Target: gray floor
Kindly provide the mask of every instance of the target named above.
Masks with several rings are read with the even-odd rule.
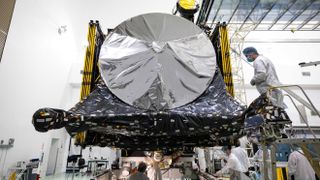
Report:
[[[59,174],[51,176],[47,176],[41,177],[41,180],[72,180],[72,174],[67,173],[69,174],[62,173],[64,174]],[[91,177],[92,176],[80,175],[76,174],[73,179],[74,180],[86,180],[95,179]]]
[[[59,174],[51,176],[47,176],[41,177],[41,180],[72,180],[72,174],[67,174],[63,173],[65,174]],[[76,177],[75,175],[73,180],[86,180],[95,179],[90,176],[85,176],[77,175]],[[180,177],[179,179],[171,178],[163,178],[163,180],[180,180]]]

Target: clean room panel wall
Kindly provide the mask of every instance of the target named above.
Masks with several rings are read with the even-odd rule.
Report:
[[[8,149],[6,161],[0,175],[6,175],[8,166],[9,168],[18,161],[27,161],[33,158],[41,158],[44,151],[44,162],[42,166],[46,170],[46,163],[50,146],[50,141],[51,137],[60,139],[64,139],[66,135],[64,130],[55,131],[48,133],[39,133],[35,131],[31,121],[33,113],[40,107],[52,107],[65,108],[64,96],[68,87],[67,79],[70,63],[75,60],[75,48],[73,37],[71,33],[61,35],[57,32],[60,19],[67,21],[66,14],[62,12],[67,10],[61,10],[61,4],[48,4],[52,12],[42,9],[42,5],[37,1],[17,1],[6,45],[0,67],[0,82],[1,86],[0,93],[0,139],[15,138],[15,143],[13,148]],[[64,145],[60,145],[61,151],[64,152]]]
[[[42,168],[42,174],[44,174],[47,167],[48,156],[50,148],[50,139],[57,138],[61,141],[59,153],[66,157],[68,145],[68,136],[64,129],[52,131],[48,133],[40,133],[34,130],[31,120],[33,114],[38,108],[45,107],[50,107],[67,109],[74,105],[79,99],[79,85],[81,80],[81,76],[72,74],[81,72],[72,70],[75,64],[83,64],[85,49],[87,42],[87,33],[89,20],[99,20],[104,31],[108,28],[113,28],[124,20],[136,15],[143,13],[154,12],[165,12],[170,13],[176,1],[174,0],[165,1],[147,0],[138,1],[98,0],[94,1],[80,0],[71,0],[67,1],[61,0],[52,1],[46,0],[31,0],[27,1],[17,0],[9,32],[0,67],[0,139],[6,140],[10,138],[15,138],[15,143],[13,148],[9,149],[3,171],[0,172],[0,175],[6,175],[8,167],[12,166],[18,161],[41,157],[42,151],[44,154]],[[65,162],[61,158],[56,171],[63,171]],[[61,34],[57,30],[63,26]]]

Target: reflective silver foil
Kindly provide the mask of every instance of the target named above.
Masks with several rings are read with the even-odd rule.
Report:
[[[159,110],[170,109],[181,106],[193,101],[203,93],[209,85],[215,73],[216,63],[216,58],[214,49],[206,34],[194,24],[182,18],[167,14],[153,13],[134,17],[120,24],[114,30],[106,39],[101,48],[99,63],[100,72],[104,81],[112,93],[128,104],[139,108],[153,110]]]

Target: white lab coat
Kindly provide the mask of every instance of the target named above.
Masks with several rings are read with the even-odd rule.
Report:
[[[294,174],[295,180],[315,180],[315,172],[307,159],[304,155],[297,151],[293,151],[289,156],[288,165],[288,169],[289,177]]]
[[[205,158],[204,149],[200,148],[196,148],[196,151],[195,151],[197,155],[200,168],[201,173],[202,172],[205,172],[206,168],[206,162]]]
[[[246,152],[243,148],[239,147],[232,149],[227,161],[227,163],[221,170],[217,172],[217,175],[221,175],[226,173],[229,172],[230,174],[230,180],[242,180],[249,179],[244,173],[248,171],[249,164],[249,160]]]
[[[148,176],[150,180],[162,180],[162,174],[158,164],[158,162],[154,162],[152,167],[148,169],[150,170],[147,171]]]
[[[250,83],[255,85],[259,93],[262,94],[267,92],[270,86],[277,86],[281,85],[280,81],[279,80],[274,66],[272,62],[267,58],[261,55],[260,55],[254,60],[253,64],[254,70],[254,75]],[[271,100],[274,105],[281,107],[286,107],[283,103],[283,96],[281,90],[277,89],[274,89],[271,95],[272,99]]]
[[[231,153],[233,153],[238,159],[240,163],[238,171],[243,172],[247,172],[249,167],[249,161],[247,153],[244,148],[238,147],[231,149]]]
[[[238,139],[238,140],[241,148],[245,148],[251,145],[250,144],[250,143],[247,136],[244,136]]]
[[[254,160],[258,161],[258,165],[260,169],[261,175],[261,180],[262,180],[266,179],[264,175],[264,168],[263,155],[263,151],[264,150],[260,149],[255,153],[254,158]],[[270,155],[271,153],[269,149],[266,151],[268,151],[267,156],[267,161],[268,175],[267,175],[270,180],[272,179],[272,171]]]
[[[149,179],[144,173],[138,172],[134,174],[129,177],[129,180],[149,180]]]

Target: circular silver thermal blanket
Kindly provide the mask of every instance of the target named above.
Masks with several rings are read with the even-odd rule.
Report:
[[[211,82],[216,70],[216,58],[214,49],[206,34],[196,25],[180,17],[167,14],[155,13],[137,16],[125,21],[116,27],[113,32],[109,34],[101,48],[99,63],[100,71],[102,77],[110,91],[124,102],[139,108],[153,110],[157,110],[170,109],[181,106],[193,101],[205,91]]]

